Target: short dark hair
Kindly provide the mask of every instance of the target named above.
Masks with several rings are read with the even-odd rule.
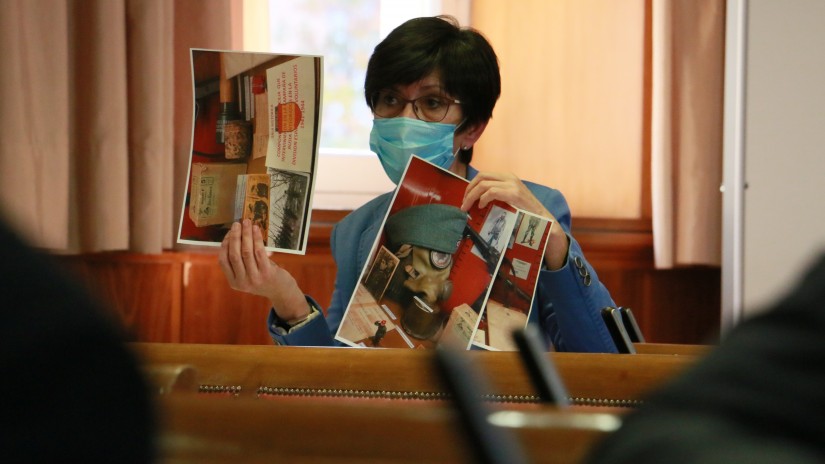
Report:
[[[381,42],[376,46],[368,64],[365,81],[365,96],[368,106],[372,105],[371,98],[376,92],[398,85],[408,85],[418,81],[435,71],[439,71],[445,91],[462,102],[462,112],[466,120],[466,126],[488,121],[501,91],[501,83],[497,57],[492,47],[482,34],[471,28],[460,28],[456,19],[450,16],[418,17],[407,21],[396,28]],[[460,151],[460,160],[468,164],[472,157],[472,149]]]

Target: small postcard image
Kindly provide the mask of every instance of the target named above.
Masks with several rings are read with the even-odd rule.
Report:
[[[477,314],[468,304],[463,304],[454,308],[448,319],[444,332],[441,338],[441,344],[455,347],[459,349],[465,349],[472,341],[474,332],[476,331],[477,319]]]
[[[286,171],[270,168],[266,169],[270,178],[270,195],[269,232],[267,236],[267,245],[274,248],[296,250],[300,248],[304,231],[303,227],[309,192],[310,179],[308,175],[302,172]]]
[[[188,213],[185,217],[196,227],[209,229],[209,226],[221,226],[234,220],[236,189],[238,176],[246,173],[246,166],[241,164],[226,162],[224,163],[194,163],[191,167],[191,186],[190,201],[187,209]]]
[[[235,215],[235,221],[249,219],[253,225],[257,225],[261,230],[263,236],[266,237],[269,225],[270,192],[270,177],[266,174],[249,174],[238,176],[236,192]]]
[[[394,255],[385,247],[381,246],[364,279],[363,284],[377,302],[380,302],[401,260]]]
[[[493,205],[489,212],[479,234],[486,243],[487,248],[495,250],[499,256],[509,244],[510,240],[510,234],[516,221],[517,215],[515,212],[507,210],[497,205]],[[483,259],[486,253],[479,249],[477,244],[473,249],[473,253],[477,256]]]
[[[541,244],[541,238],[548,223],[549,222],[537,216],[524,214],[522,218],[515,236],[515,243],[521,245],[529,247],[537,250]]]

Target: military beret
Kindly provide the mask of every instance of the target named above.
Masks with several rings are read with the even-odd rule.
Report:
[[[450,254],[454,253],[457,249],[464,232],[468,217],[460,208],[451,205],[431,204],[413,206],[400,210],[389,217],[386,222],[385,229],[389,246],[393,250],[403,244],[410,244]]]

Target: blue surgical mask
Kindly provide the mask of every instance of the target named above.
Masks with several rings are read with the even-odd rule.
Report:
[[[445,169],[449,169],[453,162],[456,154],[452,151],[454,135],[456,128],[456,124],[426,122],[416,119],[400,117],[393,118],[378,118],[374,119],[370,137],[370,148],[378,157],[388,177],[397,185],[412,154]]]

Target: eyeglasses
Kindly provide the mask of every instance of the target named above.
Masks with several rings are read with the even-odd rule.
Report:
[[[409,100],[404,98],[396,92],[391,90],[382,90],[375,93],[371,98],[371,107],[374,114],[379,117],[384,118],[392,118],[401,114],[408,103],[412,103],[414,112],[417,118],[426,122],[440,122],[445,118],[451,104],[462,104],[459,100],[453,99],[440,95],[434,94],[421,96],[413,100]]]

